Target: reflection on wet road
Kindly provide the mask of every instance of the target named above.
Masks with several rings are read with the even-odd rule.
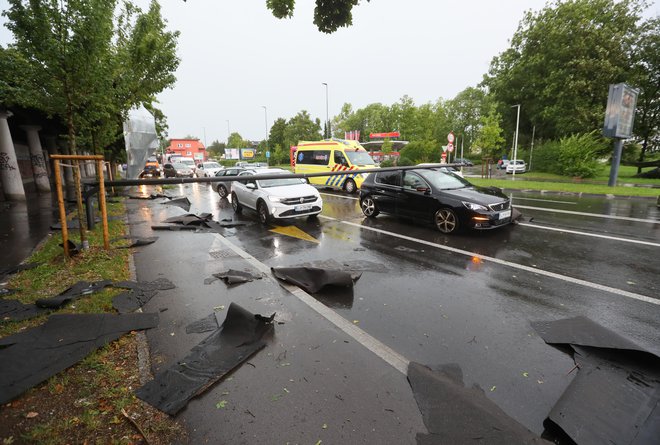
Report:
[[[530,327],[530,322],[584,315],[653,351],[658,351],[660,315],[660,216],[652,200],[630,200],[584,199],[526,194],[519,197],[527,222],[490,231],[445,236],[425,222],[412,222],[384,215],[369,220],[363,217],[355,197],[323,192],[324,208],[320,218],[291,220],[268,226],[260,225],[253,211],[234,214],[230,204],[205,184],[181,185],[170,193],[186,194],[192,203],[191,213],[212,212],[216,221],[228,218],[248,223],[244,226],[223,230],[223,238],[264,268],[296,265],[324,260],[381,265],[365,271],[351,293],[336,291],[317,296],[319,302],[406,359],[428,364],[459,363],[467,386],[478,383],[503,410],[536,433],[543,431],[543,418],[572,379],[566,374],[574,365],[568,356],[546,345]]]

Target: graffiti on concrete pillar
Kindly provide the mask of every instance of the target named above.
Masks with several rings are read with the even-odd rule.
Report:
[[[33,168],[35,178],[48,177],[46,167],[45,160],[42,154],[30,154],[30,158]]]
[[[8,154],[3,152],[0,152],[0,170],[4,171],[15,170],[16,170],[16,167],[10,164],[10,159]]]

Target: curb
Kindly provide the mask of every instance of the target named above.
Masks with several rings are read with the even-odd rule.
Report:
[[[535,193],[546,195],[571,196],[581,197],[587,197],[613,199],[626,199],[657,200],[660,196],[660,190],[658,197],[652,196],[633,196],[625,195],[603,194],[595,194],[580,192],[567,192],[548,190],[526,189],[520,189],[502,188],[503,191],[512,192]]]

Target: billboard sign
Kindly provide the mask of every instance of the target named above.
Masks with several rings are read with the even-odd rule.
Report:
[[[235,148],[226,148],[225,151],[225,159],[230,160],[239,160],[240,158],[240,154],[239,149]]]
[[[255,156],[255,149],[249,148],[242,148],[244,149],[240,149],[241,160],[242,159],[253,159]]]
[[[392,132],[378,133],[370,133],[369,137],[371,138],[369,139],[378,138],[393,138],[400,137],[400,132],[396,131]]]
[[[637,98],[639,91],[623,83],[610,85],[603,132],[604,136],[608,137],[626,139],[632,137]]]

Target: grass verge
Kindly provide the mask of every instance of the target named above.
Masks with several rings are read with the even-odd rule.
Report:
[[[137,333],[130,333],[94,352],[78,364],[56,375],[0,408],[0,441],[4,443],[36,443],[41,444],[88,443],[131,444],[148,443],[122,413],[123,408],[146,434],[149,444],[167,444],[183,437],[183,429],[169,417],[135,397],[132,391],[140,386],[137,353]],[[99,223],[94,231],[86,232],[91,248],[66,261],[63,255],[61,233],[51,234],[43,245],[27,261],[41,263],[37,268],[17,273],[9,282],[8,287],[19,289],[18,293],[11,297],[27,303],[55,295],[78,281],[112,280],[117,281],[131,279],[128,265],[130,249],[114,249],[127,241],[114,242],[108,251],[103,249],[102,228]],[[58,313],[114,313],[111,298],[122,290],[110,288],[80,299],[61,309]],[[110,240],[125,235],[126,227],[123,220],[125,211],[123,203],[108,204],[109,215],[120,218],[109,222]],[[21,322],[0,322],[0,338],[18,332],[45,322],[47,315]],[[79,242],[78,229],[69,231],[72,241]]]
[[[657,198],[660,194],[660,189],[637,187],[629,187],[621,186],[609,187],[605,185],[580,182],[562,182],[540,181],[527,180],[489,179],[469,177],[468,180],[472,183],[479,186],[494,186],[505,189],[514,190],[539,190],[573,193],[596,194],[604,195],[609,194],[617,196],[638,197],[652,197]]]

